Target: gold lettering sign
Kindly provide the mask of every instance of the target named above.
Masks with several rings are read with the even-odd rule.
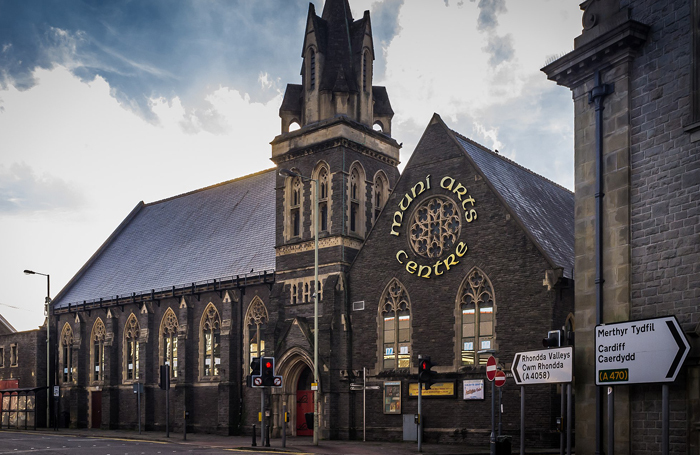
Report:
[[[403,265],[408,273],[426,279],[443,274],[460,263],[460,259],[468,252],[468,245],[463,241],[458,242],[460,221],[456,214],[461,211],[452,201],[440,196],[424,201],[411,218],[410,248],[418,254],[429,259],[443,256],[445,249],[455,248],[453,253],[430,264],[421,264],[418,257],[414,259],[406,250],[399,250],[396,254],[396,260]],[[465,221],[470,224],[477,219],[476,201],[469,193],[469,189],[448,175],[440,179],[440,187],[456,195],[459,200]],[[398,209],[394,214],[390,235],[400,236],[399,230],[402,226],[405,212],[409,209],[416,198],[431,188],[431,175],[427,175],[424,181],[419,181],[399,200]]]
[[[456,395],[455,390],[455,382],[440,382],[438,383],[432,384],[429,390],[425,389],[425,385],[422,385],[423,389],[421,395],[424,397],[436,396],[440,396],[444,397],[446,396],[453,397]],[[409,383],[409,397],[418,397],[418,383]]]

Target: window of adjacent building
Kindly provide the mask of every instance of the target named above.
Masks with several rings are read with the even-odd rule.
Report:
[[[0,347],[0,368],[3,368],[4,366],[4,347]]]
[[[405,369],[410,368],[411,344],[411,322],[410,303],[407,291],[397,279],[392,279],[385,289],[380,302],[379,312],[382,338],[380,345],[383,351],[382,357],[383,361],[382,369]]]
[[[265,341],[262,337],[263,326],[268,322],[269,317],[266,307],[260,298],[256,295],[249,306],[244,320],[245,322],[246,337],[249,341],[248,357],[246,360],[247,369],[244,371],[250,372],[250,362],[252,358],[265,356]]]
[[[101,318],[98,318],[94,323],[91,335],[91,380],[95,382],[100,382],[104,380],[104,376],[105,364],[104,355],[106,332],[105,326]]]
[[[138,321],[134,314],[131,314],[125,326],[124,345],[125,375],[125,379],[128,381],[135,381],[139,379],[139,370],[140,366],[139,351],[139,343],[140,329]]]
[[[211,377],[218,376],[220,371],[220,328],[221,324],[219,312],[211,302],[205,310],[201,322],[201,373],[203,377]]]
[[[14,344],[10,345],[10,366],[15,368],[18,364],[18,346],[17,344]]]
[[[495,306],[493,289],[489,279],[480,269],[474,268],[467,276],[460,288],[458,300],[459,310],[461,317],[461,343],[460,347],[461,355],[461,365],[485,364],[489,354],[479,356],[478,351],[494,349]]]
[[[65,323],[61,333],[60,340],[59,365],[62,372],[61,379],[63,383],[68,383],[73,381],[72,372],[72,348],[74,340],[72,329],[68,323]]]
[[[161,322],[160,339],[161,343],[160,348],[161,353],[160,356],[161,365],[170,365],[170,378],[177,378],[178,356],[178,340],[177,335],[179,324],[176,315],[172,309],[168,308],[165,313]]]

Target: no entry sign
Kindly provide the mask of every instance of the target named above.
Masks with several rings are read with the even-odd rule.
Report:
[[[506,380],[506,373],[500,370],[497,370],[494,381],[496,387],[501,387],[505,384]]]
[[[494,356],[490,356],[487,361],[486,367],[486,371],[487,379],[490,381],[494,381],[496,375],[497,369],[497,364],[496,360]]]

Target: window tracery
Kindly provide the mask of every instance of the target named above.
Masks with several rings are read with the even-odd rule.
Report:
[[[381,332],[381,344],[383,348],[383,369],[403,369],[410,368],[411,342],[411,316],[409,296],[405,288],[395,277],[387,286],[381,298],[379,309]]]
[[[175,314],[171,308],[168,308],[165,313],[162,320],[160,333],[161,347],[161,352],[160,356],[161,360],[161,364],[170,365],[170,377],[175,379],[178,375],[177,372],[178,362],[178,341],[177,334],[179,326],[179,323]]]
[[[91,362],[92,368],[91,381],[104,381],[104,345],[106,337],[106,331],[105,326],[101,318],[98,318],[94,323],[91,335]]]
[[[201,326],[201,373],[203,377],[213,377],[220,375],[220,332],[221,322],[218,310],[211,302],[205,310],[202,317]]]
[[[269,317],[268,312],[262,300],[257,295],[250,304],[245,317],[245,329],[247,333],[246,337],[249,341],[248,359],[247,360],[246,365],[250,365],[250,359],[254,357],[261,357],[265,355],[265,340],[260,339],[260,346],[258,352],[258,338],[262,326],[268,322]]]
[[[455,203],[449,199],[441,197],[434,197],[427,200],[416,209],[412,217],[409,233],[411,247],[418,255],[429,258],[437,258],[441,256],[448,250],[454,247],[459,237],[461,226],[461,220],[460,213]]]
[[[349,201],[348,214],[348,228],[350,232],[363,237],[365,233],[364,219],[365,221],[365,183],[364,170],[359,163],[354,163],[351,168],[348,184],[348,197]]]
[[[477,351],[494,349],[495,302],[492,284],[485,273],[476,267],[467,276],[461,285],[458,297],[458,303],[461,314],[461,361],[462,365],[485,364],[488,355],[479,355]]]
[[[63,327],[60,339],[61,349],[61,354],[60,363],[62,367],[62,383],[68,383],[73,381],[72,354],[72,346],[74,342],[73,332],[72,329],[67,322]]]
[[[140,327],[136,317],[133,313],[129,317],[125,325],[124,340],[125,379],[127,381],[137,381],[139,378],[140,357],[139,348]],[[102,373],[103,368],[100,368],[100,376],[103,378]],[[103,356],[103,348],[99,351]]]

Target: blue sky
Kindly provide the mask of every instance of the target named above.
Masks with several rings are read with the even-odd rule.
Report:
[[[277,112],[287,83],[300,83],[301,49],[309,2],[298,0],[111,0],[0,0],[0,249],[7,260],[0,262],[0,312],[18,329],[36,328],[43,320],[41,309],[45,288],[39,277],[22,275],[23,268],[51,274],[53,296],[69,280],[139,201],[150,202],[271,167],[269,142],[281,131]],[[376,50],[374,84],[386,86],[394,109],[393,136],[403,144],[402,161],[406,162],[434,111],[440,114],[450,127],[570,189],[573,185],[573,108],[570,91],[547,80],[539,70],[550,56],[569,52],[582,26],[577,0],[349,0],[355,19],[370,9]],[[324,1],[314,0],[319,15]]]

